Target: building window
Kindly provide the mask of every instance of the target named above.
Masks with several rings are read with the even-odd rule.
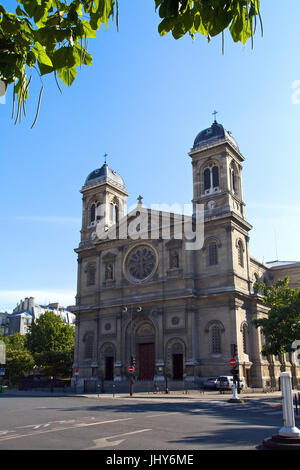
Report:
[[[211,328],[211,351],[213,354],[217,354],[221,353],[221,334],[219,326],[215,325],[214,324]]]
[[[258,293],[258,289],[256,285],[254,284],[258,283],[259,279],[259,277],[257,273],[254,273],[253,286],[253,290],[256,295]]]
[[[231,170],[231,186],[233,191],[236,192],[236,175],[234,170]]]
[[[242,328],[243,346],[243,352],[246,354],[248,354],[248,325],[246,324],[244,324]]]
[[[89,266],[87,270],[87,286],[91,286],[95,285],[96,281],[96,268],[93,264],[92,266]]]
[[[84,354],[85,359],[90,359],[93,357],[93,353],[94,339],[92,335],[89,335],[85,340],[85,356]]]
[[[215,166],[212,168],[212,172],[213,186],[214,188],[219,186],[219,173],[218,168],[219,167]]]
[[[244,267],[244,252],[243,245],[241,240],[239,240],[238,245],[238,262],[241,267]]]
[[[96,219],[96,205],[97,204],[93,203],[90,208],[90,223],[94,223]]]
[[[203,174],[204,180],[204,190],[205,194],[211,193],[217,191],[219,188],[219,168],[215,165],[210,165],[210,167],[205,169]]]
[[[205,191],[210,189],[211,185],[210,174],[210,170],[208,169],[207,168],[204,172],[204,189]]]
[[[117,202],[117,200],[114,200],[114,201],[110,203],[109,216],[110,222],[113,224],[117,224],[119,221],[119,208]]]
[[[216,242],[212,242],[209,244],[208,251],[208,264],[211,265],[217,265],[218,263],[218,251],[217,244]]]

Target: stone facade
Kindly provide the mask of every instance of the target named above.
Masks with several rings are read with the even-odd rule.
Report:
[[[295,381],[299,375],[298,366],[291,358],[265,358],[260,354],[264,339],[259,330],[253,327],[251,320],[267,313],[259,295],[252,286],[256,280],[280,278],[280,268],[273,269],[249,255],[249,232],[252,227],[246,219],[242,187],[242,164],[244,160],[234,139],[216,120],[211,127],[199,133],[189,154],[193,169],[193,202],[194,214],[200,204],[204,209],[204,239],[200,249],[186,250],[186,239],[174,236],[182,216],[146,209],[140,197],[136,210],[126,213],[127,190],[121,177],[106,165],[89,175],[81,191],[83,198],[83,210],[81,240],[76,252],[78,256],[77,304],[73,311],[76,315],[76,342],[74,362],[74,381],[78,390],[95,389],[97,382],[105,380],[123,383],[129,380],[128,366],[135,361],[135,376],[138,381],[163,380],[186,381],[196,385],[201,378],[223,374],[231,375],[229,361],[232,355],[232,345],[237,344],[239,371],[249,386],[256,387],[275,384],[281,369],[291,370]],[[163,224],[155,225],[158,235],[153,238],[153,216],[156,221],[170,220],[170,235],[165,237]],[[108,238],[98,236],[99,225],[108,234]],[[138,236],[130,230],[139,226]]]

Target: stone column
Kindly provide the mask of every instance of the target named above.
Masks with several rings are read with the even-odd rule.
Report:
[[[155,330],[155,381],[165,381],[164,372],[165,361],[164,358],[164,345],[163,322],[163,315],[161,310],[155,310],[152,314],[154,320]]]
[[[262,387],[266,384],[264,382],[265,371],[268,367],[268,362],[262,358],[261,352],[262,348],[261,330],[253,325],[252,336],[252,349],[251,347],[252,356],[250,360],[253,364],[251,368],[251,379],[253,387]],[[259,318],[259,313],[256,305],[252,305],[252,318]]]
[[[186,380],[195,381],[195,369],[198,364],[197,359],[197,330],[196,313],[194,307],[189,307],[187,315],[187,359],[185,364],[186,366]]]
[[[121,381],[122,379],[122,358],[121,360],[122,354],[122,317],[121,313],[120,313],[116,315],[116,334],[117,338],[116,345],[117,345],[116,350],[115,374],[114,380],[117,381]]]

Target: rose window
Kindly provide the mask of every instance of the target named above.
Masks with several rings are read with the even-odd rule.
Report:
[[[146,280],[154,271],[156,267],[157,263],[157,258],[154,250],[147,246],[139,246],[131,251],[128,256],[126,262],[126,272],[130,279],[140,282]]]

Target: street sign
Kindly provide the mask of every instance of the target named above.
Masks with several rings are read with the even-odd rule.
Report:
[[[229,363],[231,367],[235,367],[237,363],[236,359],[232,358],[231,358],[229,362]]]
[[[5,368],[0,368],[0,376],[4,376],[5,374]]]
[[[77,367],[74,372],[74,375],[77,376],[79,375],[79,370]]]
[[[130,373],[134,373],[135,369],[133,366],[129,366],[128,368],[128,372]]]

